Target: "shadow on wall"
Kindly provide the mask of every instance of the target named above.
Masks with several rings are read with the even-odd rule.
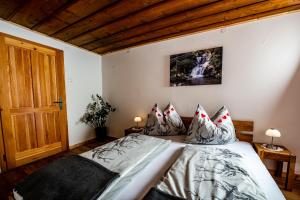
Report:
[[[71,132],[75,132],[70,129],[69,130],[69,146],[72,147],[77,144],[84,142],[88,140],[96,138],[95,130],[91,127],[86,125],[79,122],[76,122],[77,127],[79,134],[76,134],[75,142],[74,139],[74,135],[71,139],[70,136]]]
[[[289,149],[297,156],[297,160],[296,171],[300,174],[300,146],[299,148],[300,135],[299,129],[300,111],[300,61],[298,67],[294,75],[282,96],[279,100],[273,111],[272,116],[266,123],[269,127],[273,127],[279,129],[281,133],[281,138],[275,138],[276,143],[281,144],[285,146]]]
[[[164,77],[164,87],[170,87],[170,56],[164,56],[164,69],[163,67],[164,71],[163,70]]]

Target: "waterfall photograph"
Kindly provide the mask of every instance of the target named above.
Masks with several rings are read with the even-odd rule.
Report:
[[[179,86],[198,85],[202,85],[221,84],[222,76],[222,51],[223,51],[222,47],[217,47],[215,48],[201,50],[173,55],[170,56],[170,86]]]

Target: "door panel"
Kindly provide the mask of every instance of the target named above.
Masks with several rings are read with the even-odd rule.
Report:
[[[63,56],[62,52],[48,47],[6,35],[0,34],[0,97],[1,115],[3,134],[3,138],[7,160],[7,168],[13,168],[62,151],[68,149],[66,111],[64,79]],[[62,102],[62,108],[56,103],[61,100]]]
[[[58,93],[57,72],[55,56],[53,56],[37,52],[32,52],[31,58],[32,62],[32,69],[33,81],[34,93],[36,94],[34,98],[35,105],[36,107],[51,106],[58,106],[54,103],[52,103],[59,100]]]
[[[37,141],[36,137],[37,137],[35,126],[35,122],[34,115],[32,114],[19,114],[15,115],[12,115],[12,121],[13,131],[15,135],[16,145],[16,152],[20,152],[25,151],[31,149],[37,148]]]
[[[30,107],[33,108],[33,101],[32,80],[31,71],[30,50],[20,48],[9,45],[7,46],[9,57],[8,55],[9,63],[10,86],[11,107],[14,108]]]
[[[40,147],[58,142],[62,141],[61,140],[61,133],[58,122],[59,120],[59,110],[55,112],[49,112],[39,113],[35,114],[36,121],[38,126],[37,125],[37,130],[39,133],[38,138],[37,136],[38,146]]]

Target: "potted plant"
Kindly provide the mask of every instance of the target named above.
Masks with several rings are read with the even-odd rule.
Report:
[[[96,138],[99,139],[103,138],[103,137],[107,136],[107,131],[106,122],[108,117],[110,113],[115,111],[116,109],[102,98],[102,97],[97,94],[91,96],[92,102],[87,105],[86,110],[84,114],[80,119],[80,122],[84,123],[94,128],[96,133]]]

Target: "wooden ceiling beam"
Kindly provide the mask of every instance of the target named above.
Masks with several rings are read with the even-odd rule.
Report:
[[[58,14],[66,9],[77,2],[79,1],[77,0],[68,0],[67,2],[53,12],[49,15],[45,17],[33,26],[30,28],[33,30],[37,29],[39,27],[43,24],[50,20],[51,19],[56,15],[58,15]]]
[[[172,39],[188,35],[196,34],[197,33],[206,32],[212,30],[223,28],[249,22],[263,19],[268,18],[274,16],[280,15],[293,12],[300,12],[300,5],[294,5],[296,6],[291,6],[273,10],[261,13],[248,16],[239,18],[232,20],[217,23],[202,27],[181,32],[176,34],[168,35],[159,38],[155,38],[147,41],[146,40],[147,44]],[[102,53],[105,54],[109,53],[128,48],[131,48],[139,46],[145,45],[145,41],[138,43],[128,46],[125,48],[123,47],[119,49],[114,49],[114,51]]]
[[[296,6],[291,6],[274,10],[269,11],[257,14],[239,18],[232,20],[227,21],[213,24],[195,29],[193,29],[183,32],[175,34],[163,36],[163,37],[151,39],[149,40],[133,44],[130,45],[126,47],[123,47],[106,52],[101,53],[102,55],[122,50],[129,48],[132,48],[144,45],[167,40],[176,38],[188,35],[205,32],[225,27],[232,26],[244,23],[271,17],[274,16],[285,14],[287,13],[300,11],[300,5],[294,5]],[[97,54],[98,52],[93,51]]]
[[[192,20],[210,15],[215,14],[237,8],[252,4],[261,1],[266,1],[264,0],[238,0],[240,1],[232,0],[223,0],[225,1],[220,1],[201,7],[196,8],[174,15],[145,24],[140,25],[128,30],[123,31],[119,33],[82,45],[80,46],[89,50],[93,50],[96,48],[110,44],[140,35],[156,30]]]
[[[49,35],[54,34],[66,27],[71,25],[86,17],[90,16],[96,13],[101,11],[101,9],[106,8],[106,7],[111,5],[116,2],[118,1],[116,0],[103,0],[99,1],[91,0],[76,0],[68,5],[63,9],[59,10],[55,13],[53,13],[50,17],[46,19],[41,23],[33,27],[32,29]]]
[[[163,0],[123,0],[118,3],[108,7],[108,8],[102,10],[102,11],[98,12],[91,16],[86,17],[74,24],[70,25],[54,34],[50,35],[56,38],[60,39],[64,41],[68,41],[70,39],[79,35],[84,32],[88,31],[93,30],[105,24],[113,21],[130,14],[134,12],[136,12],[142,9],[160,2]]]
[[[162,18],[181,12],[197,7],[212,3],[221,0],[179,0],[181,1],[175,0],[169,0],[152,6],[140,11],[121,19],[114,22],[98,28],[92,31],[89,31],[77,36],[67,42],[71,43],[79,46],[98,39],[104,37],[129,29],[138,25],[144,24]]]
[[[30,28],[32,27],[40,21],[44,19],[44,18],[52,13],[67,2],[69,0],[54,0],[48,1],[34,0],[30,0],[32,1],[27,1],[16,13],[10,20],[11,21],[20,25]]]
[[[163,39],[170,38],[175,36],[184,35],[193,32],[216,28],[227,24],[234,23],[253,17],[254,20],[259,14],[263,15],[266,14],[266,16],[274,13],[284,12],[285,8],[289,7],[293,9],[298,9],[300,2],[299,0],[284,0],[286,1],[278,0],[268,0],[270,1],[261,2],[251,5],[229,11],[217,14],[183,23],[170,27],[151,32],[146,34],[113,44],[95,49],[94,52],[102,54],[122,49],[155,41],[159,41]],[[277,12],[273,11],[276,10]]]
[[[6,20],[10,20],[17,12],[18,10],[22,8],[22,7],[26,2],[27,1],[19,0],[9,0],[11,1],[5,0],[0,0],[0,18],[2,18]]]

